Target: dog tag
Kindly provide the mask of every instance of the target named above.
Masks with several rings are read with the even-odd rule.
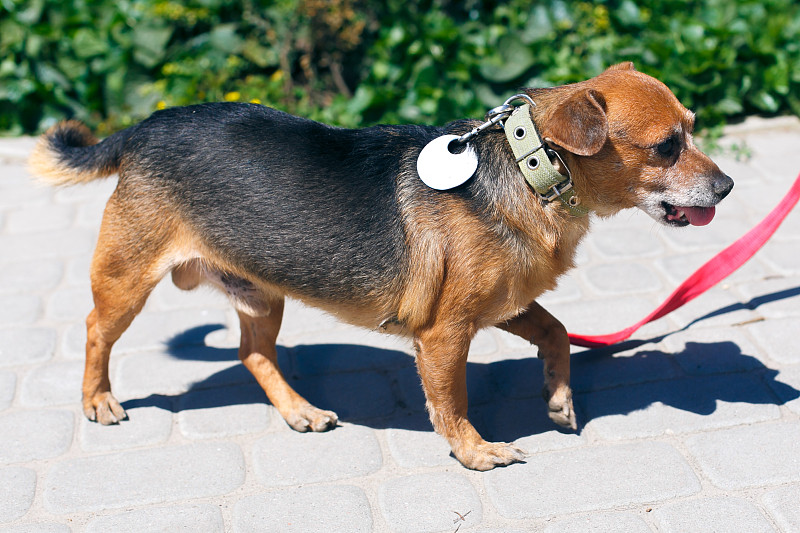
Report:
[[[417,170],[421,179],[428,187],[438,190],[446,190],[454,188],[464,183],[474,175],[478,164],[478,158],[474,149],[468,144],[461,153],[451,153],[448,147],[452,141],[459,138],[455,135],[444,135],[434,139],[427,144],[419,154],[417,162]]]

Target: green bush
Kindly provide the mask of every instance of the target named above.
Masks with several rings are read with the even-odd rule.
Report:
[[[683,103],[697,111],[701,126],[713,126],[750,113],[800,113],[800,4],[792,0],[687,0],[527,1],[275,0],[186,0],[0,0],[0,132],[14,134],[38,132],[66,116],[81,119],[104,134],[126,126],[162,107],[216,100],[256,101],[308,117],[350,127],[379,123],[442,123],[460,117],[480,117],[522,86],[548,86],[578,81],[600,73],[609,64],[632,59],[638,69],[667,82]]]

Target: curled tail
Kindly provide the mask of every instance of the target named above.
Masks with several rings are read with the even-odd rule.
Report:
[[[86,126],[76,121],[70,120],[59,123],[48,130],[39,140],[32,151],[28,161],[31,172],[38,176],[46,183],[53,185],[73,185],[87,182],[113,174],[118,170],[125,141],[129,135],[130,130],[125,130],[111,136],[101,142],[96,138]]]

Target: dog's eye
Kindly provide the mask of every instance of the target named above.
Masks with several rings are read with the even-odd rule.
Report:
[[[666,157],[671,156],[674,152],[676,145],[674,138],[670,137],[656,146],[656,148],[659,154]]]

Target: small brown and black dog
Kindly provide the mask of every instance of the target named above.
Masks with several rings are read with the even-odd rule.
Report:
[[[345,321],[372,329],[385,328],[413,338],[418,369],[434,429],[448,440],[456,458],[468,468],[485,470],[523,460],[525,453],[511,444],[485,442],[467,419],[466,363],[471,339],[479,329],[496,325],[535,344],[544,363],[545,396],[551,418],[562,426],[576,428],[569,381],[569,341],[563,325],[534,301],[572,267],[576,247],[589,228],[589,217],[572,216],[560,202],[544,203],[526,183],[500,126],[488,129],[469,142],[478,155],[478,169],[469,181],[448,191],[432,190],[420,181],[415,164],[422,147],[441,134],[463,134],[480,123],[460,120],[443,127],[379,126],[358,130],[333,128],[258,105],[218,103],[163,110],[99,143],[84,126],[71,121],[58,124],[43,136],[30,158],[33,171],[54,185],[79,184],[119,172],[119,182],[106,207],[91,268],[94,308],[88,316],[83,408],[88,419],[111,425],[127,416],[111,392],[108,368],[111,347],[131,323],[154,287],[167,273],[181,290],[208,283],[227,293],[242,323],[239,356],[289,425],[299,431],[324,431],[337,426],[337,414],[314,407],[289,386],[277,365],[275,344],[287,295],[327,311]],[[583,207],[602,218],[636,206],[663,224],[675,226],[709,223],[716,204],[731,191],[734,182],[692,143],[694,117],[663,84],[625,63],[610,68],[597,77],[574,85],[526,91],[536,104],[530,115],[548,146],[560,156],[555,168],[570,173]]]

